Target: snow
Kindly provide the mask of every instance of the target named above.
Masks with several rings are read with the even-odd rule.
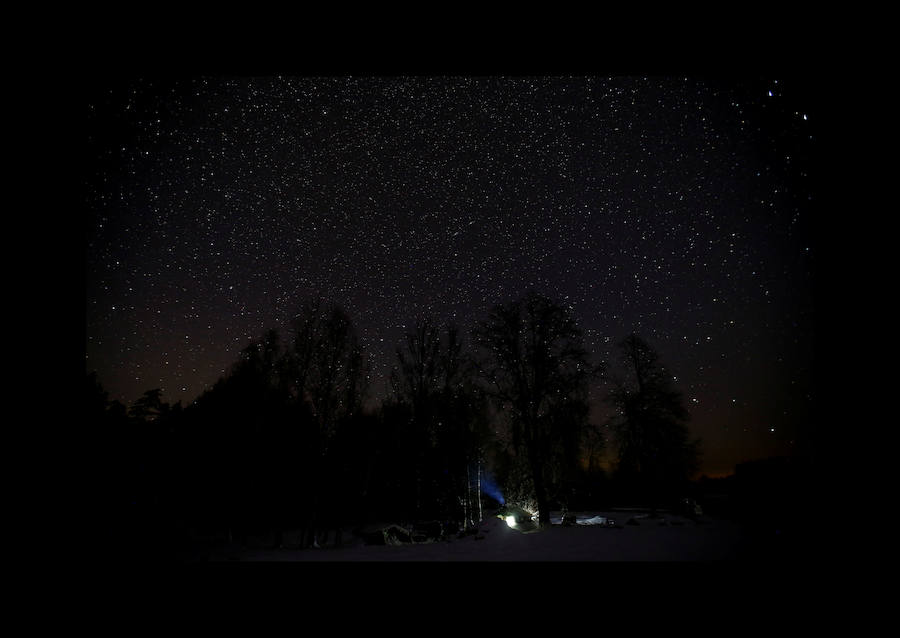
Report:
[[[384,562],[485,561],[718,561],[742,558],[747,536],[741,526],[733,521],[704,517],[694,520],[670,514],[652,515],[645,513],[616,511],[612,512],[576,512],[576,525],[561,526],[562,515],[558,512],[551,513],[551,526],[545,529],[523,532],[511,527],[499,517],[489,516],[477,525],[477,533],[434,542],[394,545],[367,545],[348,531],[344,533],[344,544],[340,547],[296,549],[267,549],[264,542],[250,544],[249,548],[234,545],[220,547],[204,556],[201,560],[220,561],[326,561]]]
[[[589,517],[576,517],[576,524],[583,525],[606,525],[615,523],[615,519],[596,515]],[[551,522],[556,523],[552,518],[551,517]]]

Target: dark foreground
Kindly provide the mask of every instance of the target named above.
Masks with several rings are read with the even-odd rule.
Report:
[[[345,534],[343,545],[301,549],[291,548],[291,534],[285,534],[286,548],[274,548],[265,536],[250,538],[248,544],[222,543],[195,550],[188,560],[192,562],[350,561],[354,562],[417,561],[544,561],[561,562],[584,561],[648,561],[657,562],[680,561],[733,561],[783,558],[785,548],[778,530],[755,529],[743,523],[705,516],[690,518],[668,514],[650,515],[632,512],[595,512],[590,514],[615,519],[615,526],[556,524],[542,530],[524,531],[510,527],[500,518],[488,517],[477,526],[477,532],[431,542],[391,545],[369,545],[359,535]]]

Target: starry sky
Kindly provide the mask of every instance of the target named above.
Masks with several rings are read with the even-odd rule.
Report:
[[[85,362],[113,398],[129,405],[147,389],[162,388],[165,401],[187,405],[225,374],[243,348],[269,328],[284,329],[305,301],[319,296],[343,306],[354,320],[370,359],[372,401],[383,397],[397,344],[419,316],[469,327],[494,305],[536,290],[567,306],[578,321],[595,360],[614,361],[616,343],[633,330],[657,349],[691,413],[690,432],[703,440],[703,471],[710,475],[730,474],[737,462],[792,452],[812,408],[814,228],[817,106],[790,78],[667,76],[201,76],[119,76],[98,79],[79,105],[84,126],[85,284]],[[605,385],[592,390],[595,418],[603,418]]]

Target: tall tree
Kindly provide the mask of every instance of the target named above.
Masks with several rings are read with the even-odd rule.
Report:
[[[658,354],[646,341],[632,333],[619,344],[621,361],[626,371],[625,377],[618,380],[606,400],[616,409],[611,424],[618,443],[618,463],[617,474],[637,487],[643,496],[653,498],[668,498],[675,494],[698,468],[700,441],[691,441],[687,424],[690,415],[683,404],[681,393],[673,388],[670,375],[660,363]]]
[[[483,370],[494,398],[499,404],[509,408],[513,447],[526,461],[542,526],[549,524],[549,511],[552,494],[567,463],[575,463],[572,452],[580,430],[585,424],[586,410],[578,406],[585,403],[588,382],[600,369],[589,364],[581,333],[574,320],[564,308],[546,297],[532,292],[520,300],[496,306],[485,321],[479,323],[474,332],[475,340],[486,352]]]
[[[318,301],[305,306],[291,321],[293,336],[292,343],[279,368],[280,384],[295,402],[308,404],[323,435],[342,418],[360,410],[367,387],[365,364],[361,345],[351,319],[344,310],[337,306],[324,309]]]
[[[293,334],[292,347],[283,359],[280,369],[281,386],[301,409],[298,414],[304,415],[299,426],[309,428],[302,440],[311,448],[306,456],[308,467],[305,475],[310,484],[308,506],[310,525],[314,545],[319,542],[318,534],[326,531],[326,525],[336,525],[339,515],[329,494],[340,482],[335,474],[341,452],[331,446],[337,439],[338,428],[360,412],[367,387],[365,362],[361,345],[352,321],[345,311],[336,305],[324,309],[320,303],[315,302],[305,306],[292,322]]]
[[[400,400],[408,402],[412,406],[418,420],[424,422],[428,417],[423,413],[427,410],[432,396],[437,391],[444,376],[441,366],[441,341],[438,327],[428,320],[418,321],[413,330],[405,335],[404,347],[396,347],[397,366],[391,373],[391,383],[394,393]]]
[[[412,474],[414,504],[412,508],[417,517],[421,517],[425,501],[431,502],[430,494],[427,493],[429,457],[435,431],[435,399],[442,374],[440,367],[441,340],[438,327],[429,320],[419,320],[411,331],[406,334],[403,344],[396,348],[397,366],[391,371],[390,380],[395,399],[399,404],[407,406],[410,421],[403,435],[406,440],[405,450]]]
[[[473,483],[477,483],[483,467],[486,422],[476,386],[471,382],[472,368],[463,352],[458,328],[451,323],[443,330],[429,320],[420,320],[405,337],[403,344],[396,349],[397,365],[391,373],[391,382],[398,408],[393,414],[402,415],[402,405],[409,411],[410,427],[405,434],[407,459],[414,477],[414,509],[419,516],[426,514],[452,519],[464,512],[477,512],[478,493],[470,494],[468,475],[474,475]]]

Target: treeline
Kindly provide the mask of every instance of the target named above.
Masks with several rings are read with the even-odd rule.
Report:
[[[698,446],[687,437],[687,412],[653,350],[635,334],[620,343],[619,372],[591,362],[576,321],[563,306],[535,293],[496,307],[470,330],[467,341],[457,326],[420,321],[397,347],[390,392],[375,409],[362,407],[369,392],[366,359],[351,318],[340,307],[310,303],[294,317],[285,335],[273,329],[246,347],[226,375],[188,406],[166,404],[159,389],[149,390],[130,407],[109,400],[95,374],[87,374],[86,413],[107,446],[102,502],[117,523],[110,534],[139,532],[174,543],[188,535],[226,536],[244,543],[249,535],[268,533],[276,546],[285,543],[284,530],[303,530],[291,544],[302,547],[342,543],[342,531],[378,521],[438,521],[451,530],[471,524],[503,499],[536,510],[545,525],[551,509],[583,509],[608,504],[613,495],[663,503],[679,496],[697,466]],[[614,418],[598,425],[590,421],[589,389],[600,382],[611,387],[607,397]],[[614,434],[616,471],[608,477],[597,462],[606,447],[606,431]]]

